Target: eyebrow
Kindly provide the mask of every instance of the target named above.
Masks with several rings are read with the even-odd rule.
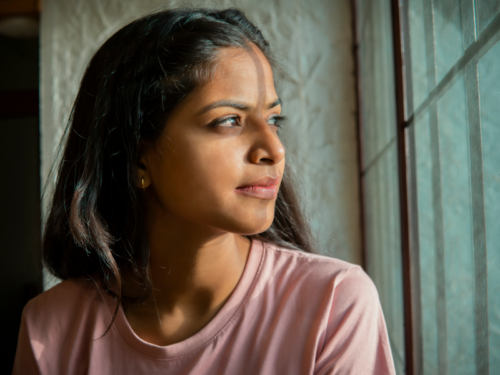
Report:
[[[200,115],[218,107],[231,107],[239,109],[244,111],[248,111],[250,108],[249,106],[242,103],[225,100],[219,100],[204,107],[196,114]],[[282,104],[282,102],[280,98],[278,98],[278,99],[271,103],[267,106],[267,109],[270,109]]]

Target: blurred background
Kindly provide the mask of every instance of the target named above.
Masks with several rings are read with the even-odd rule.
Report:
[[[42,210],[41,191],[50,197],[54,176],[48,176],[55,159],[55,152],[87,63],[101,44],[123,25],[149,12],[173,6],[190,5],[223,8],[233,6],[244,10],[251,21],[261,28],[288,74],[277,89],[289,120],[282,132],[289,161],[300,178],[304,206],[323,254],[362,265],[377,286],[387,323],[397,374],[500,374],[500,228],[500,117],[500,0],[241,0],[180,2],[149,0],[0,0],[0,159],[3,181],[0,185],[0,248],[2,256],[0,285],[4,298],[1,318],[5,322],[2,334],[8,345],[1,354],[0,373],[11,372],[22,310],[27,301],[58,282],[43,272],[40,257],[40,239]]]

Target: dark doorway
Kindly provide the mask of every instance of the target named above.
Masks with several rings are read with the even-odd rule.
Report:
[[[39,144],[39,111],[38,98],[39,76],[39,38],[21,39],[0,35],[0,168],[1,172],[0,195],[0,249],[2,256],[0,267],[0,284],[2,299],[0,318],[3,323],[2,338],[5,344],[0,355],[0,374],[11,374],[16,349],[22,311],[27,301],[37,295],[41,289],[40,234],[40,167]]]

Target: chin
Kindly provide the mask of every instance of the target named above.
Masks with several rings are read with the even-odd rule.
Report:
[[[267,221],[263,223],[261,221],[260,223],[256,222],[249,224],[248,222],[246,225],[242,223],[243,224],[239,225],[236,231],[232,232],[235,233],[243,235],[253,235],[261,233],[266,231],[272,225],[272,221]]]
[[[236,206],[230,206],[217,212],[213,212],[206,217],[211,223],[211,225],[223,231],[243,235],[252,235],[264,232],[271,226],[274,220],[275,205],[264,207],[243,207],[245,206],[240,204]]]
[[[260,218],[252,218],[246,217],[244,221],[241,220],[241,217],[236,219],[234,218],[225,222],[224,224],[218,227],[222,229],[227,232],[243,235],[254,235],[266,231],[271,225],[273,221],[274,217],[270,221],[267,217],[264,221]]]

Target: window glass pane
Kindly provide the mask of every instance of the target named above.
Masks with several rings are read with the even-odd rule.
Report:
[[[390,0],[361,0],[358,7],[364,15],[360,29],[360,72],[361,92],[363,96],[362,116],[363,122],[363,169],[369,165],[394,139],[396,130],[395,119],[395,99],[392,30]]]
[[[412,89],[413,103],[408,103],[409,107],[413,107],[414,110],[418,108],[427,97],[429,90],[429,82],[433,80],[428,77],[427,60],[427,52],[424,16],[424,0],[409,0],[407,5],[408,7],[408,15],[411,61]]]
[[[500,0],[476,0],[476,13],[477,27],[480,34],[491,22],[500,12]]]
[[[415,142],[418,213],[419,245],[421,292],[421,314],[423,374],[438,374],[438,339],[436,293],[436,251],[434,205],[432,171],[432,160],[429,151],[431,147],[431,138],[429,117],[428,113],[418,120],[414,126]]]
[[[443,239],[445,266],[446,306],[447,362],[448,374],[473,374],[475,370],[475,338],[474,315],[474,265],[472,237],[471,197],[470,186],[468,134],[466,99],[464,79],[460,78],[444,95],[438,102],[438,111],[442,206],[443,212]]]
[[[402,270],[399,210],[397,155],[396,143],[394,141],[388,149],[367,172],[365,176],[366,196],[365,214],[367,226],[366,240],[367,252],[367,270],[379,291],[380,298],[386,321],[397,373],[403,375],[405,362],[404,353],[404,323],[402,281]]]
[[[441,81],[444,76],[463,54],[462,27],[461,20],[460,3],[456,0],[432,0],[433,8],[434,36],[435,36],[435,54],[436,74],[437,82]]]
[[[411,61],[411,82],[413,102],[408,105],[413,108],[410,114],[420,106],[427,97],[429,93],[444,77],[458,61],[462,57],[464,52],[475,39],[473,34],[464,39],[463,34],[463,19],[473,12],[473,2],[450,0],[405,0],[408,13],[408,23],[410,45],[408,57]],[[466,29],[468,33],[474,34],[474,27]]]
[[[486,226],[487,267],[489,335],[489,353],[490,369],[500,369],[500,242],[500,149],[499,145],[500,139],[500,91],[499,87],[500,77],[500,43],[497,43],[481,60],[478,65],[479,75],[480,110],[483,162],[484,199]]]

